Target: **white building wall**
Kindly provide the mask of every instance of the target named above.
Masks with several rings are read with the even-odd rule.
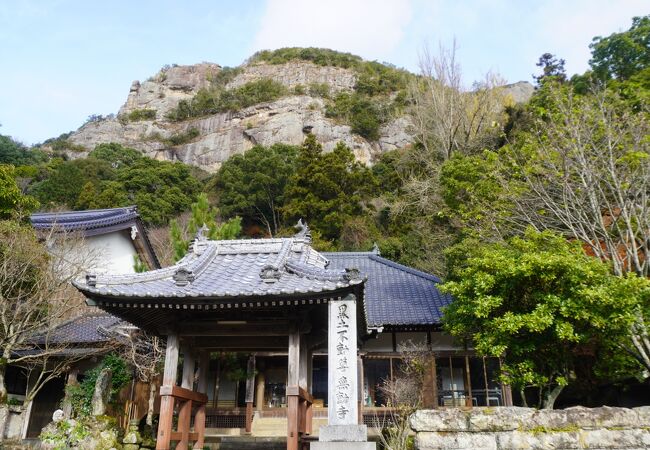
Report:
[[[86,238],[84,243],[91,252],[96,255],[94,265],[94,269],[101,272],[118,274],[123,273],[134,273],[134,258],[137,253],[129,234],[129,230],[124,230],[103,235],[93,236]]]

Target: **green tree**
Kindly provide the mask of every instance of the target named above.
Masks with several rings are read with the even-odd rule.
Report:
[[[340,142],[331,153],[322,153],[322,147],[316,140],[315,136],[310,133],[305,140],[298,155],[296,172],[290,179],[286,189],[286,203],[283,211],[289,222],[301,218],[307,221],[312,228],[320,233],[326,240],[336,240],[339,236],[343,225],[349,217],[361,214],[362,210],[361,201],[370,188],[371,172],[356,161],[350,149]]]
[[[0,135],[0,164],[10,164],[15,166],[32,165],[40,163],[46,160],[46,156],[43,151],[30,149],[21,143],[11,138],[10,136]]]
[[[550,53],[543,53],[536,64],[536,66],[542,68],[542,73],[533,77],[536,81],[538,85],[541,85],[544,81],[550,77],[555,80],[561,82],[566,81],[565,60],[563,59],[559,59],[554,55]]]
[[[241,216],[246,223],[255,223],[264,226],[270,236],[275,235],[283,224],[281,216],[281,209],[285,202],[284,192],[288,179],[295,170],[298,147],[282,144],[275,144],[268,148],[261,146],[255,146],[242,155],[236,155],[228,159],[221,167],[216,175],[215,189],[218,193],[218,206],[225,217]]]
[[[612,34],[606,37],[595,37],[590,45],[592,52],[591,66],[596,75],[602,79],[627,79],[642,70],[650,66],[650,15],[642,17],[633,17],[631,28],[626,31]]]
[[[11,165],[0,164],[0,219],[22,218],[28,215],[30,212],[38,207],[38,202],[33,198],[29,196],[23,195],[16,183],[15,177],[15,168]]]
[[[120,183],[127,194],[129,201],[136,204],[143,219],[150,224],[165,224],[173,217],[188,209],[200,191],[200,183],[192,175],[188,166],[178,162],[172,163],[144,158],[118,172],[116,181]]]
[[[124,147],[122,145],[115,143],[104,143],[96,146],[94,150],[89,153],[88,157],[107,162],[115,169],[119,169],[131,166],[144,158],[141,152],[132,148]]]
[[[208,197],[206,193],[201,193],[191,207],[191,216],[186,228],[182,231],[180,226],[176,220],[172,220],[170,231],[172,245],[174,252],[174,262],[180,260],[186,253],[189,247],[190,242],[197,234],[200,229],[205,226],[207,229],[203,234],[207,239],[216,240],[224,240],[235,239],[241,232],[241,218],[235,217],[223,223],[218,223],[217,220],[219,213],[217,209],[209,205]]]
[[[508,243],[484,245],[472,240],[455,249],[456,261],[450,280],[443,285],[443,289],[454,296],[454,301],[444,312],[445,329],[455,336],[473,345],[481,355],[506,357],[500,376],[506,382],[521,390],[524,400],[526,387],[538,390],[543,408],[551,408],[564,387],[575,379],[575,366],[581,354],[597,354],[602,361],[615,361],[607,356],[607,350],[616,345],[618,354],[630,345],[624,339],[631,324],[637,320],[640,307],[647,312],[650,301],[650,280],[632,275],[624,277],[614,276],[607,264],[586,255],[579,243],[570,243],[564,237],[548,232],[539,233],[531,229],[521,238],[513,238]],[[637,363],[634,367],[639,373],[644,366]]]
[[[115,171],[108,162],[89,158],[69,161],[53,161],[48,168],[50,173],[47,178],[33,186],[33,192],[36,197],[43,205],[50,206],[64,205],[71,209],[75,207],[84,186],[89,182],[97,188],[98,184],[103,180],[109,180],[115,178]]]

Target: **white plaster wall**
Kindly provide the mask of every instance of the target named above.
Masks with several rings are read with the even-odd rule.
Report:
[[[364,343],[361,349],[362,351],[377,352],[393,352],[392,333],[388,332],[389,333],[381,333],[374,339],[370,339]]]
[[[129,234],[129,230],[102,235],[89,237],[85,239],[85,244],[89,250],[97,255],[94,268],[99,271],[110,273],[134,273],[134,257],[137,253]]]
[[[396,334],[396,338],[397,350],[399,351],[401,347],[405,346],[410,347],[413,345],[420,346],[425,349],[427,345],[427,332],[400,332]]]
[[[451,335],[445,333],[439,332],[431,332],[431,345],[433,350],[464,350],[464,348],[461,344],[457,343]]]

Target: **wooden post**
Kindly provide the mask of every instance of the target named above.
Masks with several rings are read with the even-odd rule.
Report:
[[[312,386],[313,378],[313,351],[310,349],[306,351],[307,355],[307,384],[306,389],[309,394],[313,394]],[[307,406],[305,417],[306,422],[305,429],[306,434],[312,434],[313,430],[313,405],[310,401]]]
[[[264,406],[265,384],[265,373],[261,367],[257,374],[256,393],[256,410],[262,411]]]
[[[252,430],[253,406],[254,399],[255,381],[255,355],[250,355],[247,365],[246,395],[245,399],[246,405],[245,430],[249,434]]]
[[[186,400],[181,404],[178,416],[178,432],[181,433],[181,438],[176,447],[176,450],[187,450],[189,443],[189,437],[192,408],[192,400]],[[182,388],[191,390],[193,389],[195,369],[195,361],[188,344],[183,345],[183,359]]]
[[[434,404],[434,408],[438,408],[439,406],[438,392],[437,377],[437,371],[435,354],[434,354],[431,359],[431,361],[432,385]]]
[[[288,358],[288,366],[287,391],[291,388],[298,387],[299,379],[300,355],[300,335],[298,329],[293,329],[289,335]],[[287,438],[287,450],[298,450],[299,442],[298,424],[299,404],[299,397],[296,395],[287,395],[287,417],[288,421]]]
[[[206,350],[202,350],[199,355],[199,369],[197,387],[197,391],[207,395],[208,381],[210,354]],[[204,447],[206,414],[206,405],[204,404],[199,406],[195,415],[194,426],[194,430],[198,436],[193,448],[202,450]]]
[[[174,398],[170,395],[161,395],[160,415],[156,445],[156,450],[170,450],[170,444],[172,428],[174,403]],[[162,387],[167,387],[171,390],[176,382],[178,359],[178,334],[169,334],[167,337],[165,361],[163,376]]]
[[[472,393],[471,381],[470,372],[469,358],[466,354],[465,359],[466,382],[465,383],[467,388],[468,394],[468,396],[466,400],[466,406],[471,407],[473,406]]]

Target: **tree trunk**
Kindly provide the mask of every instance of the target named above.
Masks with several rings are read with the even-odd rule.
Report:
[[[556,400],[565,386],[561,385],[557,385],[546,393],[543,404],[543,409],[554,409],[554,404]]]
[[[6,424],[9,414],[9,409],[7,403],[2,403],[4,404],[0,404],[0,442],[4,442]],[[2,445],[0,445],[1,449]]]
[[[5,381],[6,368],[7,364],[6,359],[2,358],[0,361],[0,405],[6,405],[8,398],[8,394]]]
[[[520,390],[520,394],[523,408],[524,407],[528,407],[528,405],[525,392],[525,388],[521,388]]]
[[[146,419],[146,423],[149,427],[153,427],[153,422],[154,406],[156,391],[156,383],[152,381],[149,385],[149,391],[148,406]]]

